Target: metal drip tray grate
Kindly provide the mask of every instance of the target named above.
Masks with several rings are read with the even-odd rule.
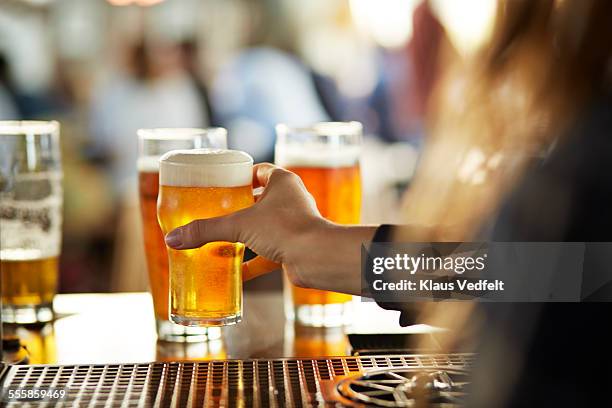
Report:
[[[79,365],[61,366],[47,365],[25,366],[9,366],[1,379],[2,387],[41,388],[56,388],[69,390],[68,398],[62,401],[29,403],[30,406],[147,407],[223,406],[288,407],[334,406],[341,402],[351,404],[338,393],[337,385],[348,378],[355,377],[373,370],[390,369],[404,370],[445,369],[469,370],[473,356],[469,354],[441,354],[437,355],[400,355],[357,357],[340,357],[323,359],[226,360],[220,361],[106,365]],[[28,406],[21,402],[10,402],[7,407]]]
[[[397,368],[369,372],[363,375],[357,375],[340,381],[337,385],[337,390],[341,396],[351,402],[362,403],[376,407],[413,407],[417,406],[438,407],[461,407],[466,396],[464,387],[468,384],[468,371],[453,368],[435,369],[413,368]]]

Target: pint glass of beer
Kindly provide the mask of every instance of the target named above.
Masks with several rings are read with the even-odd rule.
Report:
[[[58,122],[26,121],[0,121],[0,282],[2,298],[2,321],[12,323],[35,323],[53,320],[52,302],[58,286],[58,259],[60,254],[63,194],[59,139],[59,126]]]
[[[195,327],[186,327],[174,324],[169,319],[169,286],[168,257],[163,235],[157,219],[157,202],[159,187],[159,160],[162,155],[172,150],[181,149],[210,148],[219,148],[223,149],[227,147],[227,131],[222,128],[194,129],[187,128],[174,128],[170,129],[142,129],[138,130],[139,144],[139,157],[138,161],[139,179],[139,193],[145,249],[151,294],[153,301],[158,339],[171,342],[191,342],[220,338],[220,330]]]
[[[320,213],[331,221],[343,224],[355,224],[360,221],[361,187],[359,161],[362,132],[362,125],[357,122],[328,122],[318,124],[305,128],[294,128],[281,124],[277,126],[277,140],[275,150],[275,158],[276,164],[289,170],[300,176],[306,187],[315,199]],[[284,292],[285,296],[285,311],[287,318],[306,326],[330,327],[350,324],[352,296],[348,295],[311,289],[301,288],[291,285],[285,276]]]
[[[215,149],[174,150],[166,154],[160,159],[160,188],[158,200],[158,219],[164,234],[191,221],[225,215],[250,206],[254,203],[252,187],[252,175],[253,159],[242,151]],[[242,281],[241,266],[245,247],[243,243],[223,242],[210,242],[199,248],[187,250],[168,249],[170,280],[170,317],[173,322],[186,326],[222,326],[234,324],[241,320],[242,310]]]

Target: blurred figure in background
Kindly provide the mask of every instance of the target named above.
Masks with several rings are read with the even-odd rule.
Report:
[[[5,56],[0,51],[0,120],[14,120],[20,118],[14,98],[14,91],[8,62]]]
[[[410,61],[411,81],[407,84],[410,88],[400,88],[404,95],[395,95],[394,104],[397,122],[409,128],[411,123],[406,123],[407,118],[402,118],[402,111],[412,112],[412,115],[408,115],[408,120],[419,121],[419,126],[423,127],[429,107],[431,97],[443,68],[441,61],[441,50],[443,45],[448,42],[444,29],[433,11],[429,1],[424,1],[414,10],[413,21],[413,35],[406,49]]]
[[[207,85],[203,79],[201,74],[202,70],[198,63],[198,59],[199,49],[198,44],[194,39],[190,39],[181,42],[179,46],[182,54],[183,66],[193,82],[197,90],[202,107],[205,111],[205,115],[208,120],[208,126],[213,127],[219,127],[218,122],[214,115],[214,114],[211,104],[210,93]]]
[[[229,147],[249,152],[256,162],[272,160],[275,139],[274,126],[278,123],[288,123],[298,125],[303,125],[329,120],[315,91],[309,72],[297,59],[284,53],[278,49],[259,47],[243,51],[235,59],[222,69],[214,85],[215,106],[218,110],[222,124],[227,127],[230,135]]]
[[[200,96],[197,84],[189,73],[181,47],[177,45],[136,43],[127,47],[125,65],[96,88],[93,95],[91,113],[91,129],[94,142],[102,154],[110,156],[112,164],[112,173],[118,192],[126,188],[126,184],[136,176],[137,142],[136,131],[140,128],[171,127],[205,127],[210,123],[206,106]]]
[[[251,2],[246,7],[249,12],[247,24],[247,45],[221,66],[214,81],[212,91],[213,109],[218,116],[220,126],[227,127],[229,147],[245,151],[252,155],[255,162],[272,161],[275,138],[274,128],[277,123],[287,123],[293,125],[305,125],[330,119],[324,108],[307,65],[297,56],[295,46],[295,28],[291,25],[281,1],[274,0],[269,2]]]

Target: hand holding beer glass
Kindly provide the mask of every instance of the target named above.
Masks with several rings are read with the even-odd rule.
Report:
[[[176,228],[196,220],[222,216],[253,205],[252,177],[253,159],[247,154],[240,151],[217,149],[173,150],[160,158],[160,188],[158,200],[158,217],[162,231],[166,234]],[[170,280],[170,320],[184,326],[221,326],[235,324],[242,319],[242,261],[245,244],[229,242],[210,242],[199,248],[183,250],[168,248]]]
[[[307,189],[314,198],[321,215],[328,220],[341,224],[356,224],[360,222],[361,188],[359,161],[361,147],[362,127],[359,122],[329,122],[316,124],[307,128],[293,128],[282,124],[277,126],[277,140],[275,150],[275,163],[297,174],[302,180]],[[350,323],[351,315],[350,303],[353,297],[345,294],[296,287],[285,278],[285,311],[288,318],[307,326],[338,326]]]
[[[227,133],[225,129],[219,128],[198,129],[194,128],[161,128],[157,129],[142,129],[138,130],[139,144],[139,157],[138,161],[139,181],[139,193],[143,230],[144,241],[150,287],[155,314],[157,335],[160,340],[172,342],[192,342],[221,337],[219,329],[210,329],[195,327],[185,327],[174,324],[169,319],[169,286],[168,257],[164,240],[164,236],[160,228],[157,217],[157,203],[159,188],[159,160],[162,155],[172,150],[181,149],[210,148],[218,148],[223,149],[227,147]]]

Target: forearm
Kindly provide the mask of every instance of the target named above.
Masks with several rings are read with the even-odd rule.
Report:
[[[331,223],[327,223],[320,228],[316,228],[311,237],[304,240],[305,244],[299,254],[300,259],[296,263],[299,267],[299,274],[302,279],[304,286],[312,288],[359,295],[361,291],[361,248],[363,244],[368,244],[372,239],[378,226],[345,226]]]

